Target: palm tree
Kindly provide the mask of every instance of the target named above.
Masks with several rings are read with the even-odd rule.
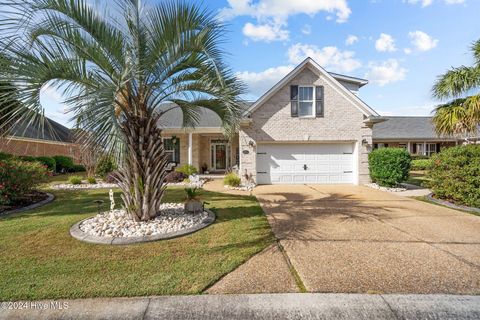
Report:
[[[434,111],[435,113],[433,120],[438,135],[461,135],[468,141],[468,136],[477,132],[477,128],[480,122],[480,95],[477,93],[480,88],[480,40],[476,40],[471,49],[475,60],[474,65],[470,67],[464,66],[452,69],[439,77],[432,90],[434,98],[441,99],[454,98],[451,102],[437,106]],[[475,92],[474,94],[463,98],[460,96],[471,94]]]
[[[38,117],[42,109],[39,100],[41,89],[48,85],[64,93],[70,114],[80,129],[88,133],[89,143],[100,146],[113,154],[121,168],[117,176],[126,210],[137,220],[149,220],[157,215],[164,192],[167,160],[161,138],[161,130],[157,125],[159,119],[173,108],[182,109],[184,126],[195,126],[203,108],[210,109],[220,116],[227,134],[235,127],[241,111],[239,95],[243,93],[243,86],[224,63],[224,52],[219,48],[226,30],[212,13],[181,1],[163,1],[159,4],[142,5],[139,0],[115,0],[102,7],[85,0],[9,0],[8,17],[1,18],[0,69],[0,80],[14,82],[24,109],[22,113],[25,117]]]

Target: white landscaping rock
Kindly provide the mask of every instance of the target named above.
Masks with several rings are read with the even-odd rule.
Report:
[[[402,187],[387,187],[379,186],[378,184],[374,183],[368,183],[370,184],[365,184],[365,186],[375,189],[383,191],[392,192],[402,192],[407,190],[407,188],[403,187],[400,185]]]
[[[128,215],[124,209],[115,210],[98,214],[96,216],[82,222],[79,227],[85,233],[99,237],[123,237],[123,238],[165,234],[191,228],[201,224],[204,219],[208,217],[208,212],[204,212],[195,214],[186,214],[184,211],[184,203],[165,203],[160,205],[160,214],[152,220],[144,222],[136,222]]]
[[[241,185],[237,187],[230,186],[228,185],[224,185],[224,188],[230,190],[248,191],[252,191],[253,189],[256,185],[252,183],[248,183],[243,185]]]
[[[74,185],[72,184],[57,184],[52,186],[52,189],[61,190],[66,190],[85,189],[92,189],[113,188],[118,188],[118,185],[114,183],[98,182],[95,184],[84,183],[83,180],[81,184]]]

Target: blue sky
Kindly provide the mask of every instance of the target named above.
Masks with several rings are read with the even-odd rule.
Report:
[[[247,99],[256,99],[307,56],[311,56],[327,70],[368,79],[370,83],[359,91],[361,98],[382,115],[429,115],[436,102],[431,97],[430,90],[437,76],[454,66],[473,63],[469,50],[471,43],[480,37],[479,0],[227,0],[203,1],[205,6],[217,13],[228,25],[227,41],[223,46],[228,55],[227,62],[249,88]],[[67,125],[68,114],[64,116],[61,96],[49,87],[45,89],[41,99],[48,116]]]

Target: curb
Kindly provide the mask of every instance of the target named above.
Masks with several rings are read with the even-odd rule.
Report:
[[[76,239],[81,241],[95,244],[118,245],[126,245],[131,244],[148,242],[171,239],[191,234],[204,228],[212,224],[216,218],[214,212],[208,209],[203,209],[209,214],[202,222],[202,223],[194,227],[165,234],[133,237],[100,237],[87,234],[80,229],[80,224],[86,220],[91,219],[91,217],[82,220],[74,224],[70,229],[70,235]]]
[[[469,212],[480,213],[480,209],[478,208],[471,207],[459,205],[454,204],[445,200],[443,200],[437,199],[433,197],[433,193],[431,193],[425,196],[428,200],[438,204],[446,206],[453,209],[461,210]]]
[[[51,202],[56,198],[53,194],[46,192],[47,196],[47,198],[43,200],[25,207],[20,208],[4,212],[0,214],[0,218],[1,217],[17,213],[19,213],[27,211],[38,208],[47,204]]]

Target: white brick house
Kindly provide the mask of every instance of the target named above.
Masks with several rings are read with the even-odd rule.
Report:
[[[168,139],[174,136],[176,143],[172,148],[172,162],[192,164],[198,168],[205,167],[210,172],[222,172],[236,165],[243,180],[251,180],[259,184],[300,183],[344,183],[359,184],[369,182],[368,163],[368,154],[372,147],[372,125],[382,120],[376,112],[358,98],[357,93],[360,87],[366,84],[366,80],[326,72],[323,68],[309,57],[253,104],[246,108],[238,135],[228,141],[222,137],[219,119],[210,111],[205,111],[198,125],[194,128],[182,129],[181,112],[173,112],[163,120],[164,136]]]

